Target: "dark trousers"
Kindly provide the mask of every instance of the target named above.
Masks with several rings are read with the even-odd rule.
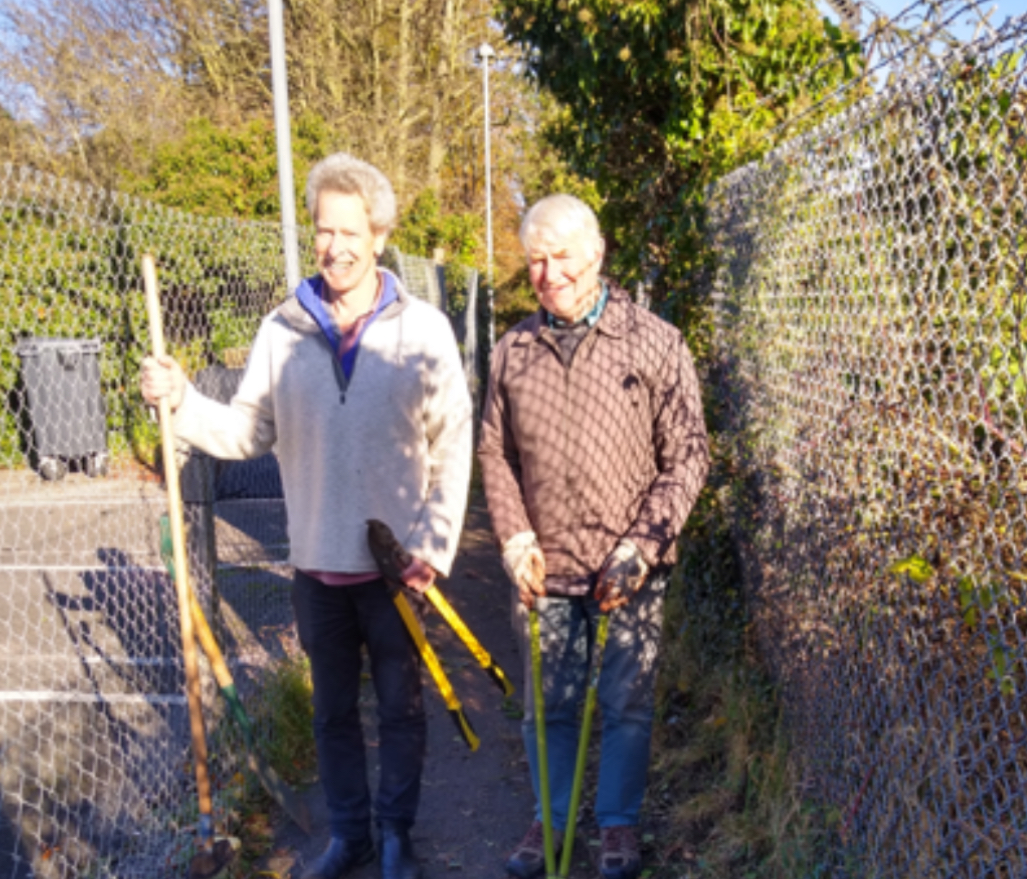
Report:
[[[359,706],[362,646],[366,646],[378,705],[379,786],[374,805],[377,821],[410,828],[417,812],[426,744],[426,720],[423,706],[419,655],[383,580],[345,586],[329,586],[297,570],[291,594],[301,643],[310,660],[313,681],[314,729],[320,776],[329,811],[332,836],[358,838],[370,830],[371,803]],[[423,600],[409,591],[404,592],[417,612],[423,613]]]

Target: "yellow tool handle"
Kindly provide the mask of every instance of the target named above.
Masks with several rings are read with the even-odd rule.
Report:
[[[533,691],[533,708],[535,723],[539,784],[539,796],[542,816],[543,834],[543,849],[546,878],[552,879],[557,876],[552,821],[552,809],[549,776],[549,764],[545,718],[545,706],[540,628],[537,608],[533,606],[529,611],[530,650]],[[568,837],[568,845],[573,845],[573,837]]]
[[[480,742],[464,713],[461,705],[433,649],[426,639],[423,630],[406,597],[402,591],[397,591],[392,598],[424,661],[443,698],[450,713],[471,750],[476,752]]]
[[[512,696],[514,692],[514,687],[501,669],[467,627],[451,605],[436,586],[432,585],[426,590],[425,595],[478,661],[481,667],[487,671],[506,696]]]

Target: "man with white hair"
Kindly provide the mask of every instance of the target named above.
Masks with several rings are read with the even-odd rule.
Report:
[[[144,360],[141,383],[144,397],[150,404],[167,395],[175,414],[175,435],[214,456],[229,459],[256,457],[275,447],[281,468],[294,579],[292,596],[300,642],[310,659],[313,684],[314,728],[321,782],[328,806],[331,837],[324,853],[305,869],[302,879],[335,879],[374,859],[372,812],[378,827],[378,851],[383,879],[418,879],[422,874],[409,837],[418,807],[427,737],[419,654],[367,545],[367,519],[380,519],[390,526],[414,561],[402,573],[410,603],[423,612],[422,592],[452,566],[465,512],[472,451],[471,403],[454,334],[444,313],[409,295],[396,276],[376,265],[397,215],[392,185],[377,168],[343,152],[315,164],[307,180],[307,202],[314,224],[314,252],[318,271],[261,322],[237,395],[227,406],[201,395],[171,358]],[[367,653],[377,698],[379,782],[372,805],[359,706],[363,652]]]
[[[539,310],[504,334],[493,353],[479,451],[488,506],[506,570],[514,586],[514,617],[530,681],[528,609],[537,610],[543,659],[544,713],[554,836],[559,848],[568,819],[579,732],[579,713],[599,617],[609,613],[609,633],[598,686],[602,743],[595,815],[601,831],[600,872],[603,879],[634,879],[642,871],[637,828],[645,787],[654,705],[654,689],[664,596],[680,532],[704,482],[708,467],[708,447],[697,374],[680,331],[631,301],[625,291],[600,274],[605,247],[594,212],[579,199],[561,194],[542,199],[528,210],[520,229]],[[509,875],[529,879],[545,873],[539,771],[532,692],[527,686],[522,731],[538,805],[527,835],[505,864]]]

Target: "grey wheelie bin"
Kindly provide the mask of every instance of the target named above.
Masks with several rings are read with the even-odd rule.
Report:
[[[26,441],[30,463],[45,480],[63,479],[71,462],[77,463],[86,474],[93,477],[107,474],[109,462],[106,434],[106,417],[99,370],[100,341],[96,339],[28,338],[19,341],[15,349],[21,361],[21,373],[24,392]]]

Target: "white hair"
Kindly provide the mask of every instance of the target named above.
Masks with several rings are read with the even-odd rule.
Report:
[[[322,192],[334,192],[349,195],[359,195],[365,203],[371,229],[376,233],[387,233],[395,226],[397,211],[395,194],[389,181],[378,168],[347,153],[340,152],[328,156],[316,164],[309,173],[306,186],[306,203],[311,216],[315,221],[318,198]]]
[[[562,239],[578,235],[602,247],[602,238],[597,217],[591,208],[581,200],[568,194],[559,193],[547,196],[535,203],[526,213],[521,223],[519,235],[521,243],[525,250],[529,250],[531,240],[537,233],[544,230],[557,239]]]

